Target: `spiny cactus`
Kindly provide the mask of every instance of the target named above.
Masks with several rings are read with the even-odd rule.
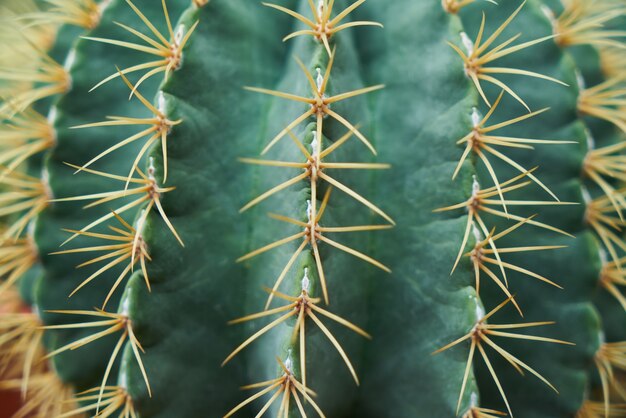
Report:
[[[0,70],[0,220],[0,389],[20,392],[24,404],[14,417],[215,417],[275,415],[281,417],[541,417],[604,418],[624,416],[626,397],[626,243],[624,239],[626,119],[625,5],[618,0],[536,0],[501,2],[466,0],[282,0],[272,4],[245,0],[9,0],[2,7]]]

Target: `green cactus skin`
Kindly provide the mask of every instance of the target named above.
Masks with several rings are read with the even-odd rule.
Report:
[[[376,182],[378,199],[392,208],[398,224],[404,224],[408,228],[397,228],[376,240],[377,256],[389,262],[394,274],[389,278],[379,278],[374,281],[370,298],[373,312],[368,329],[375,337],[366,347],[368,369],[364,371],[363,386],[355,416],[421,416],[425,410],[435,416],[454,416],[467,354],[456,352],[451,356],[432,356],[432,352],[466,332],[476,320],[479,303],[470,285],[472,276],[468,266],[462,265],[451,278],[450,271],[463,236],[467,215],[460,213],[433,214],[433,210],[465,199],[471,194],[473,167],[467,162],[454,184],[450,179],[459,158],[458,149],[453,142],[471,129],[470,113],[477,100],[451,48],[439,48],[447,41],[458,42],[458,34],[462,31],[459,19],[445,13],[438,4],[402,1],[393,4],[373,3],[361,19],[378,19],[387,27],[383,34],[373,33],[361,34],[359,49],[367,61],[366,79],[390,80],[373,107],[375,135],[380,142],[381,161],[393,161],[393,170],[379,175]],[[470,393],[478,393],[472,379],[463,401],[463,411],[472,403]],[[403,178],[393,174],[396,170],[410,173]],[[414,397],[419,392],[432,394],[424,397]],[[390,384],[395,390],[387,390]]]
[[[440,417],[487,418],[508,410],[511,416],[591,418],[620,414],[619,396],[606,397],[618,383],[602,381],[597,369],[607,343],[626,342],[623,306],[602,287],[603,268],[613,259],[589,220],[595,204],[606,195],[586,170],[591,150],[622,143],[625,135],[613,124],[579,111],[584,90],[608,79],[596,44],[568,46],[548,38],[559,15],[581,4],[551,0],[527,0],[495,45],[520,32],[512,45],[547,37],[489,65],[535,72],[565,82],[567,86],[521,74],[494,75],[521,98],[505,93],[489,121],[489,126],[526,115],[522,99],[532,111],[548,107],[550,111],[509,124],[493,135],[574,142],[558,145],[537,144],[532,150],[495,147],[526,169],[540,168],[520,178],[529,184],[505,197],[532,204],[508,205],[512,218],[480,213],[486,225],[474,235],[466,206],[442,210],[492,186],[494,174],[501,184],[521,173],[489,154],[493,174],[473,148],[452,180],[466,145],[454,143],[475,128],[477,115],[489,113],[482,96],[493,103],[502,89],[482,80],[480,95],[454,48],[465,52],[481,26],[482,10],[487,14],[483,41],[522,5],[522,0],[497,5],[474,1],[332,1],[333,17],[349,7],[341,23],[354,22],[354,26],[329,25],[316,41],[308,32],[282,43],[280,37],[309,27],[303,21],[320,12],[313,0],[284,0],[276,7],[243,0],[166,0],[173,31],[168,33],[161,2],[150,0],[112,0],[101,3],[102,15],[87,29],[66,23],[56,27],[56,42],[44,48],[55,61],[65,63],[71,82],[68,91],[35,101],[31,106],[48,117],[55,134],[55,146],[28,159],[22,169],[43,181],[52,199],[24,234],[36,244],[37,262],[18,279],[21,302],[34,308],[45,326],[44,345],[51,356],[49,373],[34,367],[25,400],[38,417],[92,416],[153,417],[255,416],[261,411],[284,418],[304,416],[351,417]],[[120,216],[139,232],[131,250],[147,266],[119,276],[131,260],[107,269],[67,299],[80,283],[115,257],[80,268],[75,267],[102,254],[79,250],[112,242],[83,234],[59,247],[69,235],[61,230],[78,230],[143,195],[130,194],[84,210],[86,200],[66,201],[70,198],[123,190],[125,178],[147,137],[107,154],[88,168],[120,176],[116,181],[85,170],[76,174],[66,163],[79,166],[143,129],[146,125],[75,127],[103,120],[108,115],[150,119],[153,107],[167,119],[137,167],[161,189]],[[154,60],[154,56],[122,45],[99,42],[93,38],[143,42],[115,22],[121,22],[165,44],[193,32],[173,67],[142,82],[134,98],[120,76],[89,92],[90,88],[116,71]],[[554,321],[553,326],[520,333],[545,337],[548,341],[493,337],[494,341],[556,387],[559,395],[529,373],[524,378],[477,333],[484,314],[503,304],[509,294],[515,299],[487,321],[489,325]],[[545,251],[510,251],[496,256],[535,275],[508,270],[505,290],[481,272],[480,292],[475,286],[476,259],[463,254],[478,248],[490,229],[506,232],[497,247],[547,246]],[[303,166],[277,167],[271,161],[305,162],[298,140],[309,153],[334,145],[348,132],[349,139],[322,162],[332,164],[315,180],[312,174],[259,202],[251,199],[303,172]],[[302,118],[264,155],[271,138],[312,107],[285,94],[312,97],[306,69],[313,84],[328,81],[324,97],[342,99],[317,109],[326,118]],[[314,242],[305,235],[265,252],[265,245],[300,232],[320,207],[326,207]],[[616,13],[611,23],[619,31],[625,10],[613,0],[596,0]],[[482,342],[491,361],[487,369],[478,348],[468,363],[469,340]],[[42,402],[34,401],[39,377],[55,390]],[[89,231],[103,234],[123,225],[113,218]],[[20,388],[21,381],[0,372],[0,388]],[[132,10],[140,11],[164,35],[162,41]],[[0,334],[0,362],[24,362],[21,356],[7,357]],[[0,331],[10,329],[4,306],[0,296]],[[60,0],[62,17],[73,4],[90,4],[85,0]],[[83,315],[101,305],[121,277],[103,313]],[[154,66],[126,74],[133,84]],[[71,344],[91,335],[99,338],[72,351]],[[281,281],[266,314],[263,310],[278,277]],[[448,344],[469,333],[474,335],[447,351]],[[9,123],[10,96],[0,108]],[[539,276],[556,281],[564,290],[534,279]],[[338,169],[348,161],[368,170]],[[562,201],[553,201],[533,175]],[[362,232],[334,229],[365,224]],[[71,388],[78,407],[64,399]],[[271,381],[243,392],[240,386]],[[365,146],[368,139],[378,152],[374,157]],[[620,194],[620,179],[607,180]],[[50,1],[42,4],[52,22]],[[295,313],[303,308],[304,329]],[[503,389],[495,387],[492,366]],[[269,386],[264,397],[252,396]],[[332,60],[328,79],[321,80]],[[279,390],[293,388],[285,397]]]

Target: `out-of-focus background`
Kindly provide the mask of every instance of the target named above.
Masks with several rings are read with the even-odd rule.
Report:
[[[19,409],[20,403],[20,394],[17,392],[0,392],[0,418],[11,418],[15,412]]]
[[[25,57],[15,53],[15,48],[20,49],[20,42],[25,42],[26,36],[21,36],[19,31],[15,30],[14,22],[17,16],[31,14],[38,10],[38,5],[36,0],[0,0],[0,34],[5,45],[11,44],[13,48],[4,48],[0,53],[0,66],[5,63],[17,64],[15,63]],[[0,418],[11,418],[18,415],[21,418],[29,418],[30,415],[22,413],[15,415],[22,404],[20,390],[6,390],[0,389]],[[54,38],[52,28],[43,27],[33,28],[29,35],[37,35],[38,40],[51,42]],[[13,369],[12,365],[4,365],[0,364],[0,381],[11,378],[7,375],[9,370]],[[17,87],[14,85],[4,85],[0,84],[0,98],[8,91],[12,91]],[[4,303],[5,308],[12,305]],[[15,308],[22,313],[22,308]]]

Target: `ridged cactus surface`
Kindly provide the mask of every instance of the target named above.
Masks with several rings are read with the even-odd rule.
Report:
[[[619,0],[535,0],[498,2],[471,0],[282,0],[267,4],[252,0],[8,0],[0,6],[0,119],[0,391],[19,393],[22,408],[0,413],[7,417],[307,417],[616,418],[626,414],[626,251],[624,211],[626,207],[626,4]]]

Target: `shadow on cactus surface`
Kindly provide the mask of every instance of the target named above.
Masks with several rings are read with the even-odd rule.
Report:
[[[113,417],[136,418],[258,417],[399,418],[614,418],[626,416],[626,4],[621,0],[275,0],[271,3],[254,0],[3,0],[0,9],[0,392],[21,399],[18,411],[0,410],[0,417],[26,418]]]

